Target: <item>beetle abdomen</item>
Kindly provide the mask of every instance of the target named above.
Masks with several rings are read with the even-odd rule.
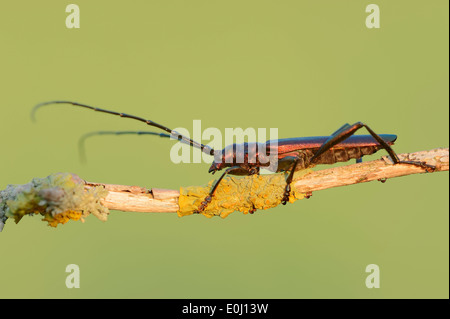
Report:
[[[377,145],[375,146],[349,147],[350,148],[334,148],[329,150],[324,153],[317,159],[316,164],[333,164],[339,162],[344,162],[348,161],[352,159],[356,159],[360,158],[365,155],[370,155],[374,153],[380,149],[380,146]]]

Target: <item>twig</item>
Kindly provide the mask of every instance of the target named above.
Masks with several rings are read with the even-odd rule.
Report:
[[[293,183],[298,192],[303,193],[307,193],[330,188],[367,182],[377,180],[382,180],[406,175],[424,173],[424,169],[416,166],[403,164],[395,165],[390,165],[391,161],[388,157],[384,157],[383,159],[316,171],[310,173]],[[152,188],[151,190],[134,186],[103,184],[85,182],[85,188],[102,185],[110,192],[102,202],[109,209],[125,211],[144,212],[176,212],[179,210],[178,199],[180,194],[179,191]],[[398,155],[401,160],[421,161],[436,166],[436,172],[449,170],[449,148],[439,148],[434,150],[403,154]]]
[[[302,179],[295,182],[295,186],[299,192],[306,193],[336,187],[368,182],[376,180],[383,180],[407,175],[425,173],[425,169],[417,166],[403,164],[395,165],[385,165],[393,162],[386,156],[379,160],[345,166],[317,171],[307,175]],[[428,151],[422,151],[413,153],[399,154],[399,159],[405,161],[417,161],[436,166],[436,172],[449,170],[449,148],[439,148]]]
[[[6,189],[0,192],[0,232],[7,218],[12,217],[17,223],[25,215],[41,214],[50,225],[55,227],[70,220],[82,220],[91,214],[104,221],[109,213],[108,209],[137,212],[154,212],[173,213],[177,212],[180,217],[192,214],[207,195],[214,181],[205,187],[188,187],[177,190],[170,190],[153,188],[149,189],[136,186],[117,185],[86,182],[74,174],[58,173],[42,179],[36,178],[26,185],[8,185]],[[281,173],[261,176],[250,176],[242,178],[225,178],[217,189],[213,200],[202,214],[208,217],[217,215],[223,218],[234,211],[240,211],[244,213],[251,213],[256,209],[266,209],[280,205],[285,185],[285,175]],[[387,156],[379,160],[321,170],[313,172],[308,170],[296,172],[290,202],[300,199],[318,190],[378,180],[384,181],[386,179],[413,174],[424,173],[425,169],[418,166],[403,164],[393,165]],[[400,160],[425,162],[436,167],[436,172],[449,170],[449,148],[440,148],[435,150],[398,155]]]
[[[135,212],[175,212],[179,209],[178,200],[180,194],[178,190],[173,190],[152,188],[151,190],[135,186],[118,185],[110,184],[102,184],[85,182],[85,189],[89,189],[94,186],[102,186],[109,191],[108,195],[101,201],[104,206],[112,210],[128,211]]]

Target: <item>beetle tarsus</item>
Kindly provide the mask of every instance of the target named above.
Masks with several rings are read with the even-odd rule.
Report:
[[[252,206],[252,207],[249,211],[250,214],[254,214],[256,211],[257,210],[255,206],[254,205],[253,203]]]
[[[427,162],[417,161],[400,161],[396,164],[405,164],[414,165],[422,168],[425,169],[426,172],[430,173],[435,171],[436,170],[436,166],[431,165],[426,163]]]
[[[199,207],[194,213],[197,213],[198,214],[203,212],[207,206],[211,201],[212,200],[212,196],[208,195],[207,197],[206,195],[204,202],[203,200]]]
[[[286,205],[286,204],[289,200],[291,189],[290,184],[288,183],[285,188],[285,193],[284,191],[283,197],[281,203],[282,205]]]

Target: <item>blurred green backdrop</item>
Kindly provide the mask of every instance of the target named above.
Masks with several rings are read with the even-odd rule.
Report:
[[[182,186],[206,184],[211,178],[207,164],[172,164],[168,154],[174,142],[146,136],[96,137],[87,142],[88,165],[79,164],[76,142],[82,133],[99,129],[148,129],[140,123],[66,106],[52,106],[41,110],[34,125],[28,116],[33,105],[46,100],[67,99],[142,116],[172,127],[192,128],[192,119],[202,119],[202,127],[279,128],[279,138],[330,134],[346,122],[364,121],[379,133],[391,133],[399,135],[395,148],[398,153],[448,147],[448,1],[376,1],[381,11],[381,29],[368,29],[365,25],[367,1],[220,1],[216,0],[166,1],[76,1],[81,11],[81,29],[68,29],[65,25],[67,0],[3,2],[0,14],[0,136],[0,189],[58,172],[73,172],[90,181],[174,189]],[[25,218],[17,225],[9,219],[0,235],[0,298],[11,298],[437,298],[449,298],[449,270],[448,173],[402,177],[383,183],[371,183],[318,192],[309,200],[250,215],[235,212],[226,219],[192,216],[179,218],[174,214],[153,214],[113,212],[104,224],[92,216],[84,223],[70,222],[53,230],[37,218]],[[380,289],[365,288],[366,266],[373,263],[381,267]],[[79,264],[81,273],[80,289],[66,289],[66,265]]]

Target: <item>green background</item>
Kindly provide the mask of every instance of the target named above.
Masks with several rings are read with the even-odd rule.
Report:
[[[368,29],[365,25],[367,1],[198,1],[76,1],[81,11],[81,29],[66,29],[66,1],[26,1],[2,2],[0,14],[0,156],[0,189],[58,172],[73,172],[90,181],[171,189],[191,185],[204,185],[211,179],[207,164],[173,164],[168,156],[173,142],[147,136],[96,137],[87,142],[88,165],[80,164],[76,143],[81,134],[97,129],[136,130],[149,128],[141,123],[67,106],[50,106],[37,113],[38,123],[32,124],[29,115],[32,106],[44,100],[67,99],[145,117],[172,127],[192,128],[192,119],[201,119],[203,128],[218,127],[223,133],[226,127],[278,128],[279,138],[330,134],[346,122],[366,121],[376,132],[399,135],[395,148],[398,153],[448,147],[448,1],[376,1],[381,11],[381,29]],[[179,218],[174,214],[112,212],[105,224],[91,215],[85,223],[70,222],[53,230],[37,217],[24,219],[17,225],[9,219],[0,235],[0,297],[5,298],[437,298],[449,298],[449,266],[448,173],[413,176],[316,192],[311,199],[247,216],[236,212],[225,219],[194,216]],[[80,266],[80,289],[65,288],[66,266],[73,263]],[[367,289],[365,283],[367,264],[379,265],[381,289]],[[386,155],[383,151],[368,159]]]

